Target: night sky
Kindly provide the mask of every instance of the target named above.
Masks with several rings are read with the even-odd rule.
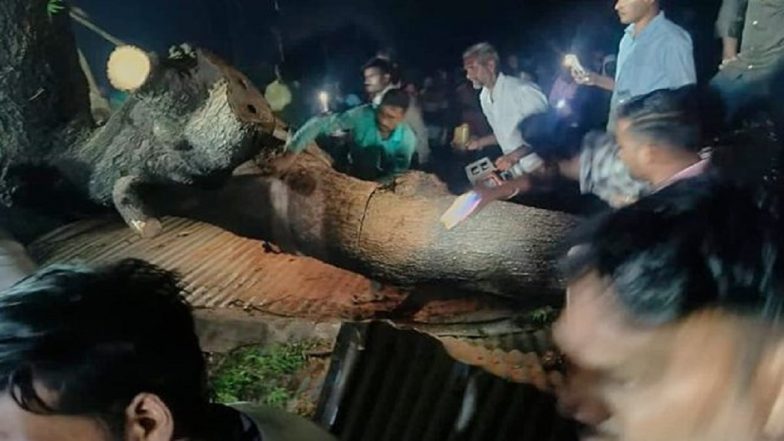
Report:
[[[288,74],[299,79],[331,77],[345,80],[357,78],[359,66],[380,48],[392,48],[407,70],[423,73],[439,67],[452,69],[459,66],[462,49],[475,42],[485,40],[495,43],[504,53],[516,53],[524,58],[531,55],[555,57],[556,51],[569,51],[574,44],[602,48],[610,53],[615,50],[622,31],[613,10],[613,0],[487,0],[471,2],[435,0],[130,0],[109,2],[105,0],[74,0],[75,5],[84,9],[95,22],[123,40],[157,52],[165,52],[170,45],[186,41],[211,49],[237,66],[258,82],[268,81],[272,67],[279,59],[275,30],[281,30]],[[695,42],[697,60],[703,77],[710,74],[718,57],[718,42],[713,37],[712,26],[721,0],[671,0],[667,6],[668,15],[691,32]],[[78,41],[97,71],[101,72],[112,46],[74,23]]]

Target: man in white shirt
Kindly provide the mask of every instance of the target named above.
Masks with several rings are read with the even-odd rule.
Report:
[[[534,83],[524,81],[518,78],[506,76],[499,72],[499,54],[489,43],[479,43],[467,49],[462,56],[466,75],[476,89],[481,89],[480,101],[483,112],[492,128],[493,134],[480,138],[471,140],[465,147],[469,150],[478,150],[498,143],[504,155],[496,161],[496,167],[503,171],[512,167],[527,153],[528,149],[519,129],[520,124],[531,115],[546,112],[548,108],[547,98]]]

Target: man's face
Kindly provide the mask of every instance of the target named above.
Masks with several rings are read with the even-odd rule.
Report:
[[[373,67],[364,70],[364,85],[367,93],[372,96],[381,92],[389,86],[390,82],[390,74],[384,74],[380,69]]]
[[[647,182],[649,179],[648,172],[650,165],[650,146],[642,139],[629,130],[631,123],[625,119],[620,119],[616,125],[616,138],[619,148],[618,154],[621,161],[625,164],[633,178]]]
[[[646,15],[652,9],[655,0],[616,0],[615,9],[619,16],[621,23],[626,24],[631,24],[636,22]]]
[[[553,330],[555,341],[563,352],[577,364],[583,367],[593,369],[608,369],[624,362],[629,355],[634,353],[651,338],[651,330],[636,324],[634,319],[621,304],[609,279],[601,276],[594,269],[569,282],[567,289],[567,303]]]
[[[495,64],[492,60],[483,64],[475,57],[464,58],[464,68],[466,73],[466,77],[472,84],[475,89],[479,89],[490,84],[494,78]]]
[[[59,416],[39,415],[25,411],[14,401],[8,393],[3,393],[0,397],[0,440],[27,441],[114,441],[114,437],[106,426],[94,418],[71,416]]]
[[[376,117],[379,130],[383,135],[387,136],[396,129],[398,125],[402,122],[405,116],[405,109],[399,107],[387,105],[381,105],[377,111],[377,117]]]
[[[739,354],[748,354],[748,342],[769,333],[753,319],[715,310],[705,310],[666,325],[648,328],[636,322],[618,301],[611,280],[599,276],[595,270],[569,281],[566,307],[554,327],[554,339],[564,353],[580,367],[591,371],[580,371],[560,394],[581,422],[599,425],[608,414],[589,413],[597,404],[612,415],[611,423],[606,425],[615,439],[647,441],[736,440],[780,439],[780,431],[774,436],[762,436],[762,430],[771,427],[765,423],[771,413],[769,406],[775,402],[768,397],[782,394],[780,375],[784,348],[779,337],[767,341],[769,353],[777,357],[773,386],[766,384],[766,358],[739,365]],[[754,372],[754,385],[750,384],[749,370]]]

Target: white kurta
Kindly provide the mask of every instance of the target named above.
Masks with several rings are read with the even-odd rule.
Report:
[[[525,119],[534,114],[546,112],[548,107],[547,99],[538,86],[531,82],[524,81],[518,78],[499,74],[495,87],[491,90],[483,87],[480,97],[480,101],[482,109],[504,154],[507,154],[525,145],[519,129],[519,126]]]

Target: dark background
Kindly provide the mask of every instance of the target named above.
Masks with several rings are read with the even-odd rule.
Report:
[[[322,81],[326,78],[342,81],[345,89],[356,90],[359,86],[359,66],[379,49],[390,48],[414,80],[436,68],[454,69],[460,67],[462,50],[470,44],[484,40],[495,43],[503,53],[517,53],[523,60],[533,57],[558,59],[557,54],[569,51],[575,46],[598,47],[610,53],[615,51],[623,29],[614,13],[612,0],[488,0],[471,2],[440,0],[234,0],[74,0],[75,5],[84,9],[96,23],[123,40],[160,53],[173,44],[188,42],[211,49],[237,66],[261,86],[272,78],[272,68],[281,58],[276,35],[280,35],[285,56],[284,71],[289,79]],[[704,79],[715,71],[719,46],[713,34],[713,24],[721,0],[670,0],[665,6],[668,16],[692,32],[700,78]],[[101,81],[106,82],[102,70],[112,46],[75,22],[74,27],[81,46]]]

